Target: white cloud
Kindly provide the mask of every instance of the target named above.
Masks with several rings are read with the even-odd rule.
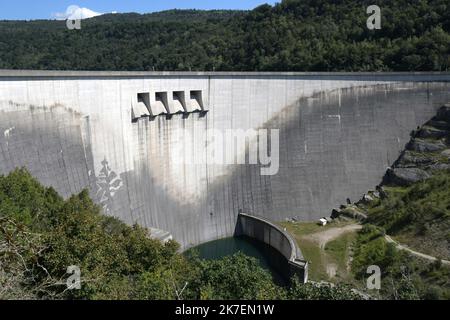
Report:
[[[55,13],[52,15],[54,19],[61,20],[78,20],[90,18],[101,15],[103,14],[91,10],[87,8],[79,8],[81,7],[74,5],[72,5],[68,7],[64,13]]]

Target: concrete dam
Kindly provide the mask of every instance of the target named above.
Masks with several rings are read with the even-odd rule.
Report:
[[[106,214],[114,216],[129,224],[137,223],[150,229],[159,237],[170,234],[185,248],[234,234],[239,212],[247,212],[275,222],[295,217],[299,220],[313,220],[330,214],[332,208],[344,202],[348,198],[353,199],[379,184],[387,167],[391,165],[407,142],[411,131],[433,116],[439,106],[450,101],[450,73],[279,73],[75,72],[2,70],[0,74],[0,174],[6,174],[17,167],[26,167],[43,185],[52,186],[65,198],[86,188]],[[243,148],[232,146],[236,153],[230,162],[216,161],[221,154],[217,150],[218,136],[250,131]],[[252,161],[252,146],[256,142],[267,142],[271,147]]]

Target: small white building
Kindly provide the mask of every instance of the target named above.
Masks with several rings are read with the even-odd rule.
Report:
[[[328,222],[326,218],[321,218],[319,219],[319,223],[321,226],[325,226]]]

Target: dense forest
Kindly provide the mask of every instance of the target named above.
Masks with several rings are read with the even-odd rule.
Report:
[[[156,70],[263,71],[441,71],[450,70],[450,3],[446,0],[400,0],[396,1],[380,0],[375,3],[381,8],[381,30],[369,30],[366,26],[367,14],[366,9],[374,1],[340,0],[285,0],[273,6],[263,5],[249,11],[218,11],[174,10],[150,14],[109,14],[82,21],[81,30],[68,30],[65,21],[0,21],[0,68],[7,69],[104,70]]]

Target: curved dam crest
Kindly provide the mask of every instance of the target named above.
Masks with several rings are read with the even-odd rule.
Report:
[[[208,241],[233,235],[240,210],[278,221],[294,217],[300,220],[313,220],[328,214],[332,208],[349,198],[357,197],[380,182],[386,168],[395,160],[407,141],[412,130],[433,116],[437,108],[450,100],[450,75],[443,73],[390,74],[216,73],[141,73],[0,71],[0,173],[5,174],[17,167],[24,166],[45,185],[52,186],[65,197],[89,187],[93,199],[103,207],[105,213],[127,222],[167,231],[186,248]],[[262,175],[258,163],[246,165],[180,162],[179,155],[207,157],[209,142],[196,143],[195,131],[260,128],[279,129],[279,169],[276,175]]]

